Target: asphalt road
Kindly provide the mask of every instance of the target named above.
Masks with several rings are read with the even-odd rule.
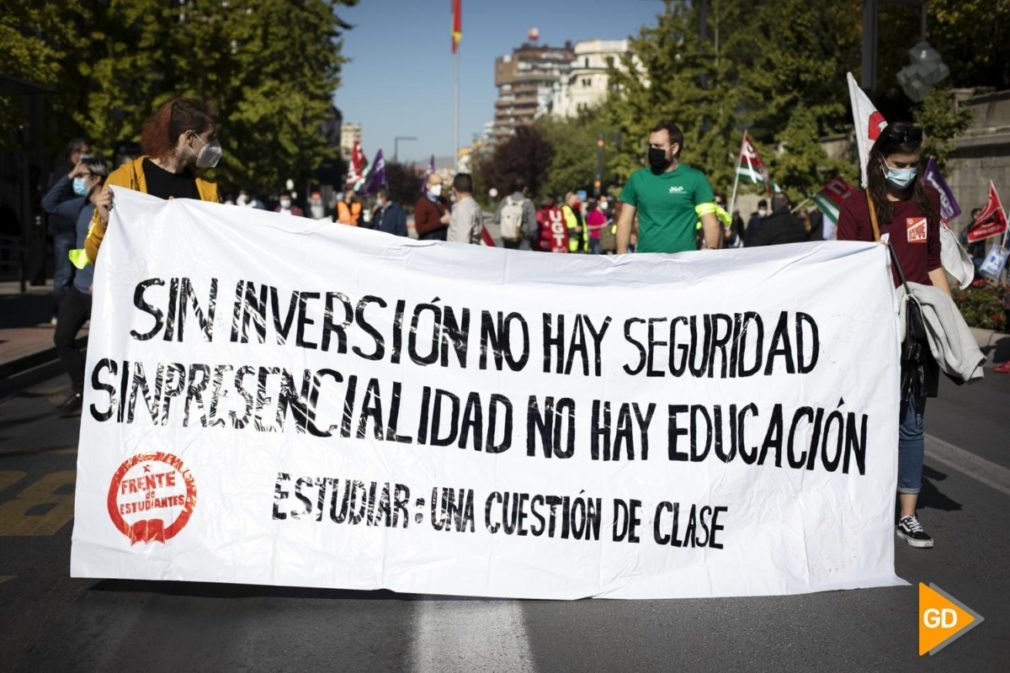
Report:
[[[51,406],[65,384],[58,378],[0,402],[0,671],[425,671],[1010,671],[1010,376],[991,375],[972,387],[944,386],[941,399],[929,401],[927,432],[943,441],[929,443],[921,517],[938,542],[933,551],[896,547],[897,571],[911,586],[786,597],[655,601],[488,601],[370,592],[329,591],[208,584],[78,580],[68,578],[78,420],[56,418]],[[933,582],[984,616],[983,624],[933,657],[917,656],[917,582]]]

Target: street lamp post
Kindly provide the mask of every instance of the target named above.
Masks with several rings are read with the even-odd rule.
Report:
[[[398,144],[400,140],[409,141],[415,141],[418,139],[416,137],[408,136],[395,136],[394,139],[394,152],[393,161],[398,163]]]
[[[921,5],[923,14],[922,22],[925,26],[926,0],[863,0],[862,7],[862,21],[861,88],[868,92],[872,92],[876,87],[877,82],[878,28],[877,17],[880,4]]]

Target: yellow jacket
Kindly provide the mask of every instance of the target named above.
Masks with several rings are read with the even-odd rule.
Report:
[[[148,157],[142,156],[137,159],[125,163],[110,173],[103,184],[128,188],[140,192],[147,193],[146,179],[143,170],[143,161]],[[91,224],[84,248],[88,262],[94,264],[97,259],[98,252],[106,231],[106,225],[101,224],[97,210],[92,217]],[[200,200],[218,202],[219,198],[217,184],[196,176],[195,181]],[[73,253],[78,251],[70,251],[73,260]]]

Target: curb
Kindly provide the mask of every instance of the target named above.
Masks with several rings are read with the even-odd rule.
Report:
[[[5,397],[59,374],[63,370],[55,347],[52,347],[0,364],[0,398]],[[80,349],[85,349],[88,342],[88,336],[82,336],[75,339],[75,346]]]
[[[992,346],[1003,339],[1010,337],[1010,335],[989,329],[969,327],[976,340],[980,349],[984,349]]]

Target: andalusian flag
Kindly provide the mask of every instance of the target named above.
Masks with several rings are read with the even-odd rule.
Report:
[[[453,16],[452,31],[452,42],[451,49],[453,54],[456,54],[461,40],[462,31],[461,22],[461,0],[452,0],[452,12]]]
[[[746,131],[745,130],[736,169],[738,176],[750,180],[754,184],[762,184],[769,185],[768,175],[767,170],[764,166]]]
[[[840,211],[846,200],[856,193],[856,188],[839,176],[826,184],[818,193],[814,194],[811,198],[827,219],[836,225],[839,218]]]

